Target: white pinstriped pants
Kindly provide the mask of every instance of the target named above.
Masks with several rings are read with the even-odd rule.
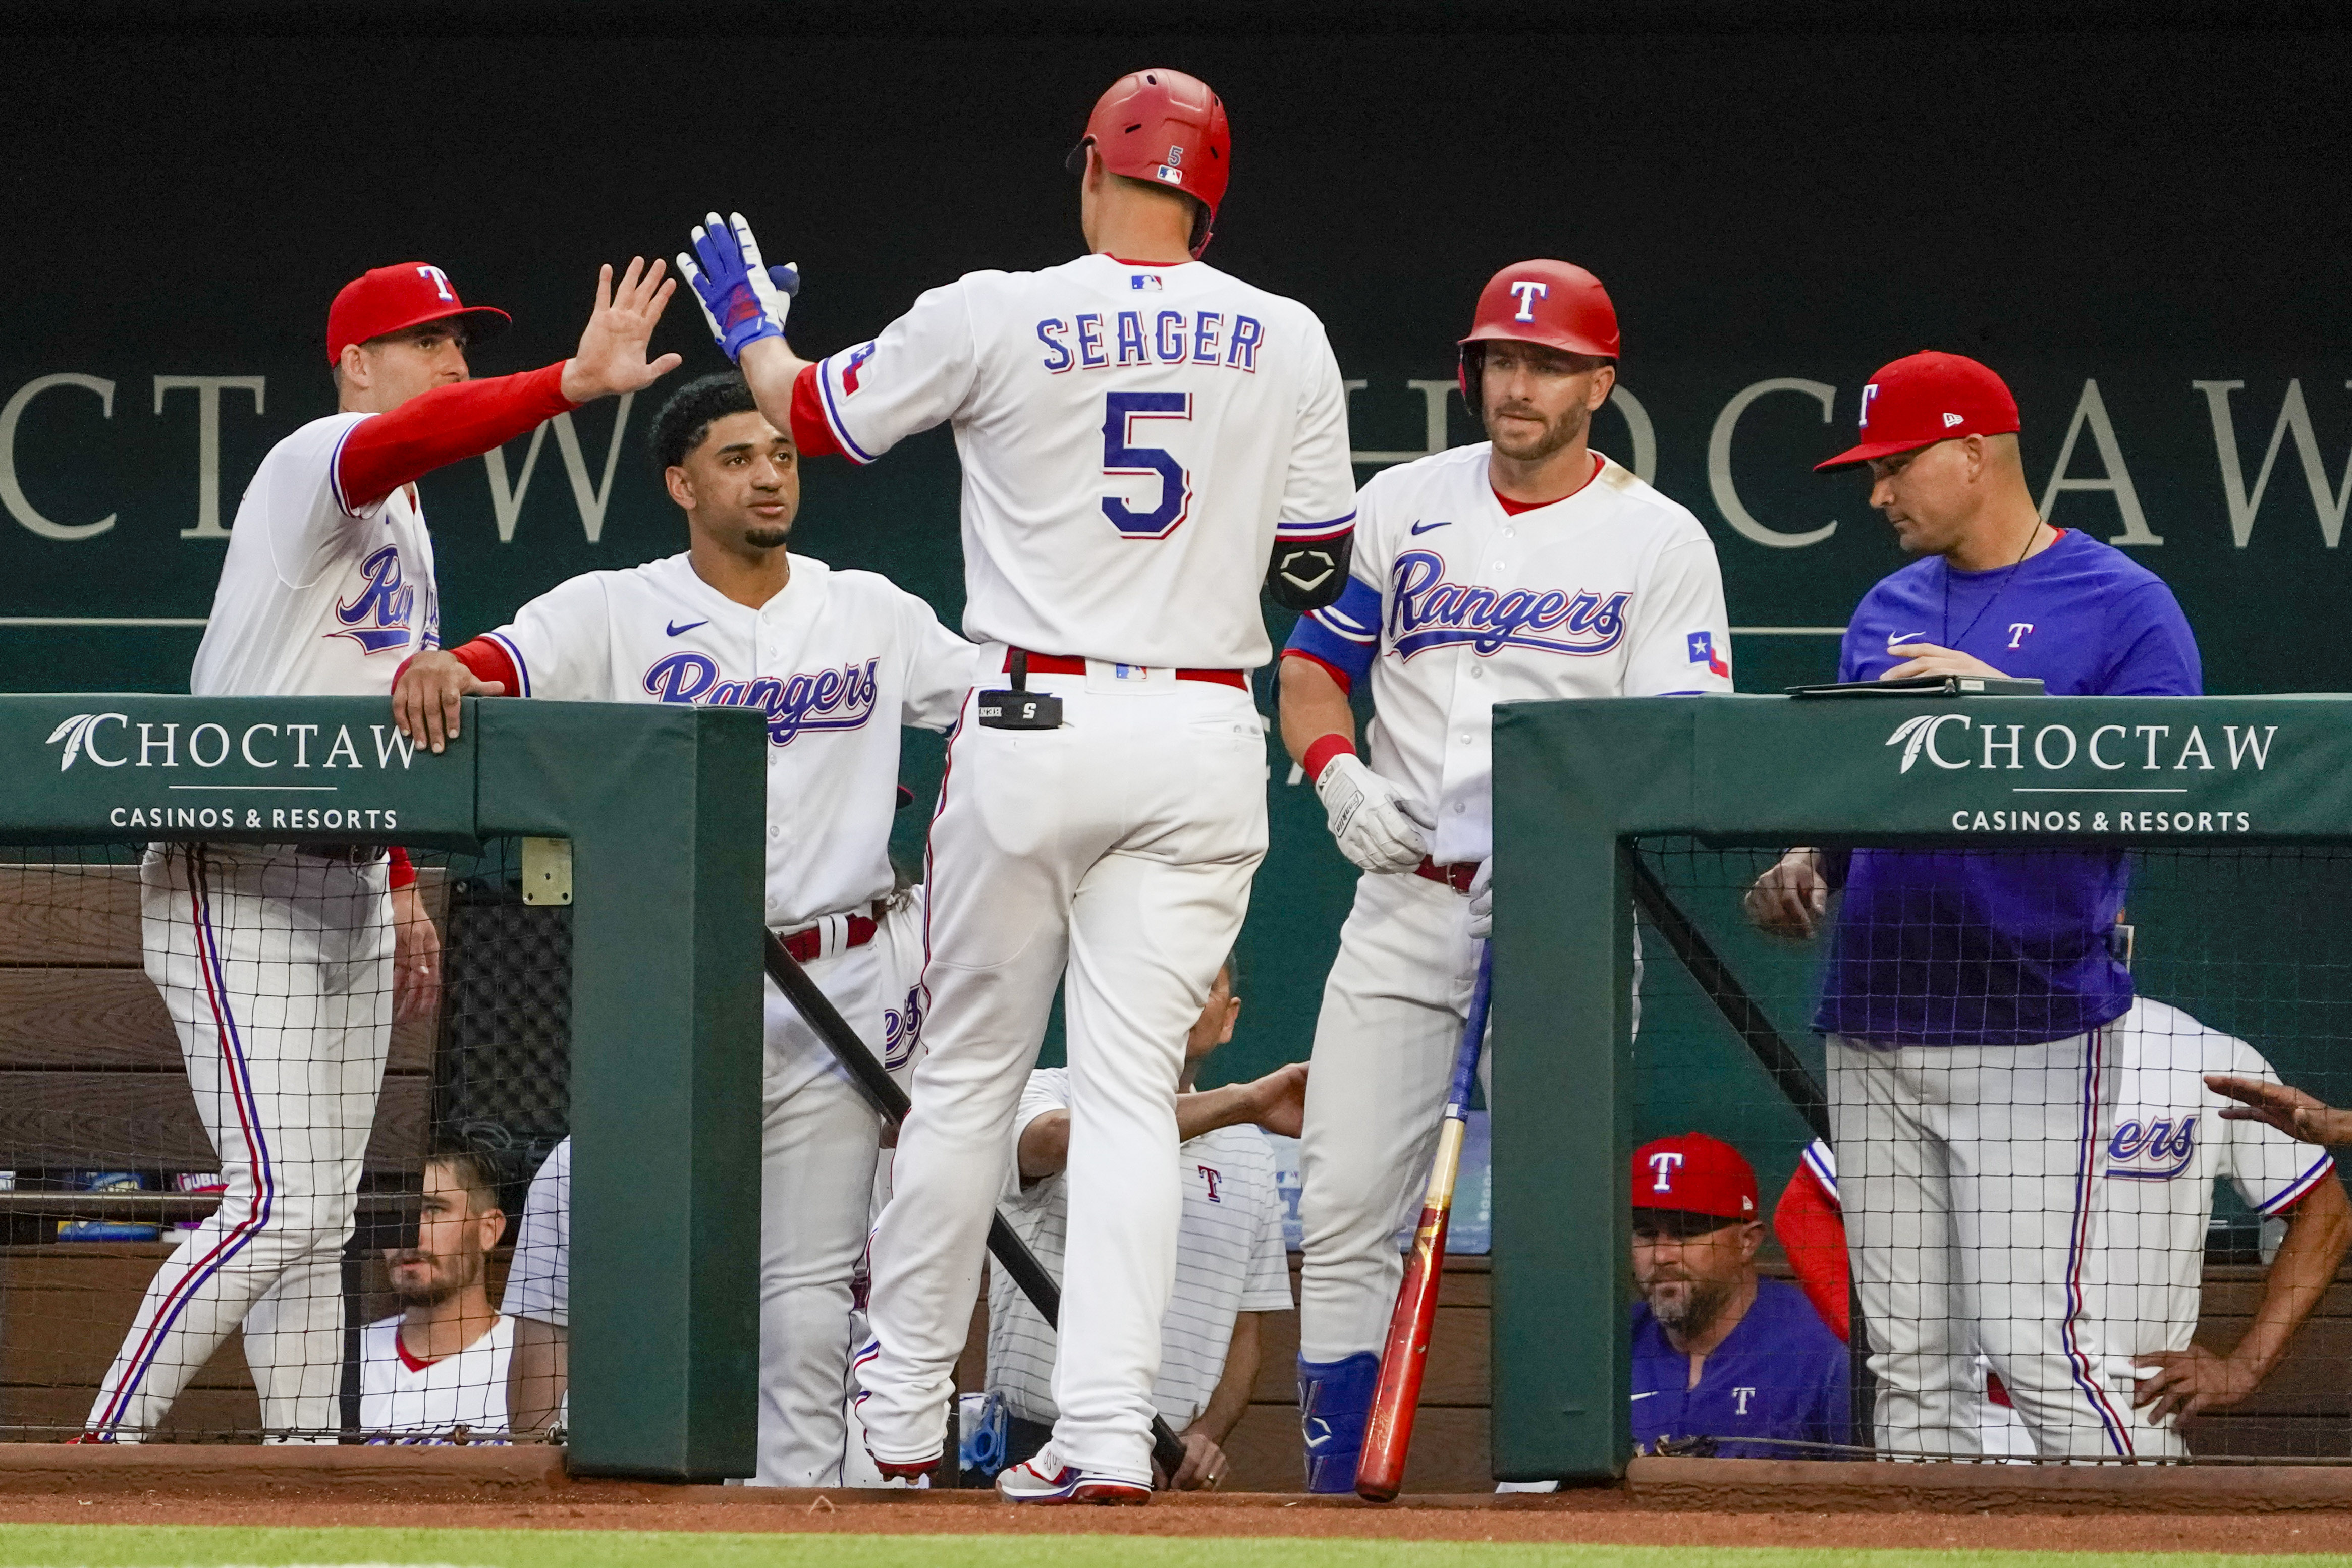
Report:
[[[2084,1306],[2103,1233],[2103,1149],[2119,1071],[2104,1029],[2063,1040],[2013,1047],[1881,1047],[1835,1035],[1827,1037],[1831,1111],[1852,1270],[1869,1332],[1878,1448],[1890,1454],[1977,1456],[1980,1451],[1974,1355],[1979,1347],[2008,1389],[2041,1458],[2164,1458],[2186,1452],[2179,1437],[2134,1411],[2128,1361],[2105,1355]]]
[[[241,1321],[266,1430],[330,1436],[336,1429],[345,1317],[341,1267],[391,1037],[393,934],[384,862],[360,865],[298,856],[289,846],[168,845],[151,850],[142,865],[142,926],[145,965],[174,1022],[194,1098],[227,1183],[219,1209],[184,1239],[153,1279],[92,1407],[89,1427],[132,1442],[151,1433],[189,1380]]]

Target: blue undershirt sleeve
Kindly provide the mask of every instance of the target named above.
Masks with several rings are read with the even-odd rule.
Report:
[[[1381,615],[1381,591],[1359,579],[1351,578],[1339,598],[1330,605],[1300,616],[1285,648],[1304,653],[1344,674],[1352,685],[1368,672],[1377,653]]]

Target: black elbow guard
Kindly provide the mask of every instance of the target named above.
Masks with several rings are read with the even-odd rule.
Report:
[[[1352,531],[1328,539],[1296,543],[1277,542],[1265,580],[1266,589],[1275,601],[1285,609],[1302,613],[1328,606],[1339,600],[1349,580],[1352,549]]]

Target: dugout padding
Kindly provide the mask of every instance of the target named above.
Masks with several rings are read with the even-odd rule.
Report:
[[[2352,843],[2352,699],[2336,696],[2173,698],[1937,697],[1916,693],[1829,700],[1749,697],[1504,705],[1496,714],[1496,972],[1493,1053],[1495,1155],[1493,1446],[1498,1479],[1608,1481],[1630,1458],[1627,1192],[1637,1073],[1633,1047],[1634,947],[1631,841],[1679,834],[1715,847],[1854,843],[2004,849],[2286,847]],[[2326,1354],[2341,1284],[2291,1354]],[[2261,1403],[2286,1387],[2284,1367],[2238,1423],[2309,1419]],[[2340,1376],[2314,1386],[2341,1414]],[[2243,1299],[2222,1281],[2208,1312]]]
[[[0,844],[16,846],[0,874],[55,876],[38,866],[69,864],[79,880],[69,899],[0,885],[0,1134],[36,1155],[51,1136],[87,1169],[100,1122],[136,1128],[142,1167],[215,1165],[192,1110],[167,1017],[139,969],[136,852],[148,841],[394,843],[477,857],[490,841],[527,836],[568,840],[572,855],[569,1125],[574,1138],[570,1465],[578,1473],[688,1480],[749,1473],[752,1464],[757,1354],[757,1203],[760,1059],[760,927],[764,904],[764,730],[748,711],[469,700],[462,738],[440,755],[408,748],[392,730],[386,704],[357,699],[219,699],[126,693],[0,696]],[[396,1031],[378,1128],[386,1170],[413,1170],[435,1113],[429,1030]],[[106,1294],[135,1301],[139,1258],[125,1258]],[[48,1290],[92,1286],[15,1270],[12,1283]],[[215,1365],[191,1397],[237,1395]],[[282,742],[299,731],[316,737],[315,749],[289,755]],[[444,1108],[467,1104],[462,1073]],[[530,1119],[513,1103],[491,1107],[508,1121]]]

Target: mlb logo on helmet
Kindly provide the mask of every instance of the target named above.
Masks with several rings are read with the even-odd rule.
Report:
[[[1730,1220],[1754,1219],[1758,1213],[1758,1185],[1751,1166],[1735,1147],[1724,1141],[1696,1132],[1653,1140],[1636,1151],[1632,1163],[1632,1207],[1706,1215]]]

